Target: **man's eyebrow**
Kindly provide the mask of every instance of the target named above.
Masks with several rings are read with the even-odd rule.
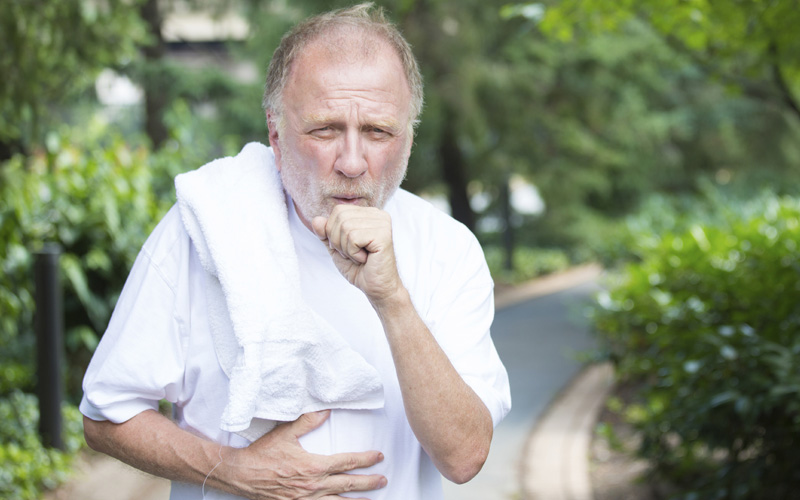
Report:
[[[301,118],[303,123],[310,126],[316,125],[336,123],[342,121],[341,117],[328,113],[312,113]],[[373,127],[390,130],[397,130],[401,127],[396,120],[389,118],[379,118],[375,119],[368,119],[360,126],[365,127]]]
[[[320,113],[314,113],[301,117],[302,123],[309,125],[316,125],[326,123],[331,123],[337,121],[337,119],[334,115],[330,114]]]
[[[400,127],[397,121],[392,119],[378,119],[374,120],[370,120],[365,126],[378,128],[382,129],[393,130],[399,130]]]

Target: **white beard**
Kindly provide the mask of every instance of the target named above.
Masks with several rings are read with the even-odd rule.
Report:
[[[362,198],[361,206],[383,208],[388,200],[399,187],[406,174],[407,166],[407,159],[398,165],[388,166],[383,172],[384,176],[381,183],[363,176],[351,178],[334,173],[330,180],[322,181],[311,175],[306,175],[297,164],[292,153],[285,151],[282,157],[282,163],[280,174],[284,188],[291,197],[299,213],[304,220],[309,222],[318,216],[328,217],[337,203],[334,197],[339,196],[354,196]]]

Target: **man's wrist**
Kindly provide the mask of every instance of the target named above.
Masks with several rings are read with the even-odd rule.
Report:
[[[205,489],[211,487],[223,491],[237,495],[244,495],[249,493],[242,489],[246,482],[239,479],[237,475],[241,472],[242,468],[240,463],[241,459],[240,455],[243,449],[226,446],[219,446],[217,454],[213,457],[209,456],[214,462],[209,469],[205,479]]]
[[[403,314],[407,311],[409,307],[414,308],[409,293],[405,287],[401,284],[392,293],[380,298],[369,298],[370,302],[380,318],[384,319],[394,315]]]

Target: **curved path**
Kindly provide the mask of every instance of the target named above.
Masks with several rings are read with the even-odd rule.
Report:
[[[570,382],[584,365],[577,356],[594,346],[585,312],[592,296],[599,288],[596,283],[599,269],[592,267],[579,269],[547,280],[549,285],[531,292],[532,295],[544,295],[524,298],[524,293],[515,300],[516,304],[502,308],[500,295],[492,334],[497,350],[509,373],[512,397],[512,411],[496,429],[490,455],[480,474],[470,482],[460,486],[445,481],[445,500],[512,500],[523,498],[522,474],[523,456],[530,433],[546,408]]]

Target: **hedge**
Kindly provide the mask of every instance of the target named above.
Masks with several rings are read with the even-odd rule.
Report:
[[[639,383],[638,399],[625,412],[644,437],[639,452],[655,465],[652,475],[675,485],[677,499],[789,499],[800,489],[800,265],[800,198],[765,195],[747,203],[716,207],[712,216],[705,214],[672,225],[679,230],[654,233],[641,226],[633,233],[638,261],[628,265],[599,297],[594,320],[622,379]]]

